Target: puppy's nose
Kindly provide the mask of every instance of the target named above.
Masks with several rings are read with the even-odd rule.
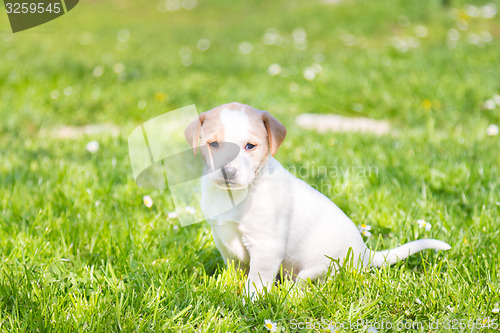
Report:
[[[222,168],[223,173],[225,178],[231,179],[235,177],[237,173],[237,169],[232,167],[231,167],[226,166]]]

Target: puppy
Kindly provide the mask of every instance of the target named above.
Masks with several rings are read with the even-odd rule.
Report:
[[[196,155],[199,150],[207,166],[206,171],[208,177],[203,177],[201,207],[211,226],[215,243],[225,262],[233,261],[248,273],[246,292],[251,296],[265,287],[271,286],[282,266],[284,272],[293,274],[294,279],[315,280],[325,275],[333,259],[344,259],[351,248],[356,262],[361,261],[363,265],[381,266],[385,264],[393,264],[408,256],[425,249],[447,250],[451,248],[447,243],[438,240],[428,239],[414,241],[390,250],[375,252],[367,248],[355,224],[329,199],[303,181],[293,176],[273,157],[286,137],[286,128],[267,112],[239,103],[230,103],[215,108],[202,114],[185,129],[185,137]],[[225,162],[223,157],[218,168],[213,166],[214,156],[223,154],[228,145],[238,148]],[[217,210],[221,202],[227,199],[228,194],[238,202],[233,208],[219,214]]]

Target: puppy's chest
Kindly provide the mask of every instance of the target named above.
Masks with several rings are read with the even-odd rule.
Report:
[[[244,237],[239,228],[239,224],[232,221],[212,221],[210,222],[215,243],[218,249],[225,259],[235,260],[244,263],[249,263],[249,255],[245,244],[244,243]]]

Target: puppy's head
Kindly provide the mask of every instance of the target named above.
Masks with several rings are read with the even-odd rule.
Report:
[[[195,155],[200,151],[209,171],[209,179],[217,186],[223,188],[240,189],[247,188],[253,181],[256,175],[270,155],[274,156],[286,135],[286,130],[284,126],[267,112],[258,110],[247,105],[236,103],[229,103],[203,113],[186,128],[185,135],[187,141],[193,149]]]

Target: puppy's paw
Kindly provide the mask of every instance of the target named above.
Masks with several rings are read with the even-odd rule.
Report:
[[[254,292],[249,295],[246,292],[242,298],[242,303],[245,305],[247,301],[245,300],[249,299],[251,303],[254,303],[256,301],[257,297],[256,293]]]
[[[243,303],[245,304],[245,299],[249,299],[253,304],[257,298],[257,291],[253,287],[251,288],[245,288],[244,293]]]
[[[247,280],[244,291],[244,297],[250,299],[251,302],[253,303],[258,298],[259,294],[259,293],[262,289],[261,285],[257,286],[254,282],[253,284],[250,280]]]

